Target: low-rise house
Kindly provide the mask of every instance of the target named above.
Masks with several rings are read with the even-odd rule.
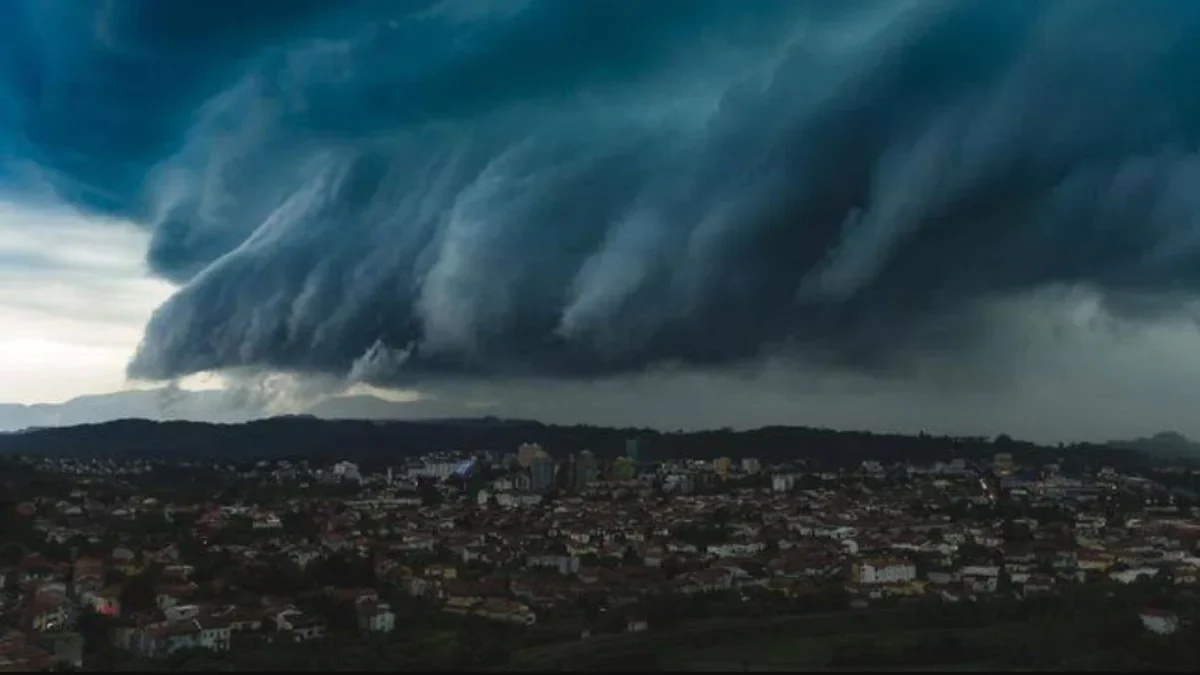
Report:
[[[997,591],[999,586],[1000,568],[996,566],[984,565],[970,565],[962,567],[958,572],[958,576],[966,588],[975,593],[993,593]]]
[[[252,518],[252,528],[260,530],[274,530],[281,529],[283,525],[279,516],[271,512],[260,511],[254,514]]]
[[[25,672],[48,671],[57,664],[58,659],[48,651],[30,643],[24,634],[18,631],[12,630],[0,635],[0,672]]]
[[[709,568],[683,575],[680,579],[681,583],[678,590],[684,593],[700,593],[727,590],[732,587],[733,577],[726,569]]]
[[[181,649],[198,648],[218,652],[228,651],[230,647],[232,630],[228,622],[222,619],[210,617],[197,617],[179,621],[163,621],[134,631],[129,642],[132,651],[145,658],[164,658]]]
[[[235,633],[251,632],[261,630],[263,626],[264,612],[260,609],[239,607],[234,609],[226,617],[230,625],[231,631]]]
[[[1075,565],[1078,570],[1104,572],[1109,570],[1114,563],[1114,557],[1109,552],[1092,549],[1084,549],[1077,552],[1075,556]]]
[[[851,578],[855,583],[868,584],[906,583],[916,580],[916,567],[911,562],[897,558],[875,558],[854,563],[851,567]]]
[[[1180,623],[1178,616],[1173,612],[1163,610],[1151,609],[1145,609],[1140,612],[1139,615],[1143,625],[1147,630],[1159,635],[1169,635],[1178,630]]]
[[[67,596],[67,584],[60,581],[49,581],[51,582],[40,583],[36,585],[36,589],[33,595],[35,602],[50,603],[61,603]]]
[[[30,606],[26,613],[26,625],[32,630],[39,632],[49,632],[67,630],[73,625],[74,616],[65,602],[59,601],[37,602]]]
[[[388,604],[371,598],[360,598],[356,605],[357,622],[360,630],[381,633],[391,633],[395,628],[395,615]]]
[[[162,576],[164,580],[179,582],[187,582],[194,571],[193,566],[184,564],[167,565],[162,572]]]
[[[231,624],[225,619],[211,617],[199,617],[191,620],[200,629],[199,646],[212,651],[224,652],[230,649],[232,630]]]
[[[103,560],[95,558],[81,557],[74,562],[73,567],[73,582],[77,588],[86,587],[98,587],[102,585],[104,574],[105,564]]]
[[[938,586],[947,586],[957,581],[957,577],[954,573],[945,571],[929,571],[926,575],[927,580],[930,584]]]
[[[80,669],[83,665],[84,637],[80,634],[75,632],[48,634],[43,636],[38,646],[42,647],[52,654],[59,665],[68,667],[72,669]]]
[[[721,544],[709,545],[706,551],[710,554],[721,558],[753,556],[765,549],[765,543],[760,541],[746,541],[744,542],[732,542]]]
[[[184,584],[164,584],[159,586],[157,590],[156,600],[156,604],[160,610],[165,610],[182,602],[193,595],[198,587],[193,583],[188,583]]]
[[[163,609],[163,614],[168,621],[176,622],[189,620],[200,616],[200,606],[193,604],[176,604]]]
[[[482,603],[482,598],[478,597],[464,596],[453,596],[446,599],[445,603],[442,608],[445,612],[457,614],[464,614],[469,613]]]
[[[178,623],[162,622],[144,628],[134,633],[130,642],[131,651],[144,659],[163,658],[181,649],[194,647],[198,644],[199,628],[189,623]]]
[[[112,617],[120,617],[120,603],[119,598],[121,589],[117,586],[112,586],[85,592],[80,595],[80,600],[93,611],[105,616]]]
[[[432,581],[418,577],[411,577],[406,581],[407,590],[412,597],[429,597],[438,594],[438,586]]]
[[[326,626],[324,621],[316,617],[309,616],[295,608],[289,607],[280,611],[275,615],[274,619],[277,632],[287,634],[293,641],[302,642],[324,638]]]
[[[526,561],[526,566],[535,568],[552,569],[563,575],[568,575],[578,573],[580,568],[580,558],[574,556],[564,555],[538,555],[528,557]]]
[[[536,621],[536,615],[529,607],[517,601],[499,598],[488,598],[475,609],[474,614],[493,620],[509,622],[524,625],[533,625]]]
[[[1022,587],[1022,593],[1026,596],[1054,591],[1055,586],[1055,577],[1045,574],[1032,574],[1024,583]]]
[[[1157,577],[1159,573],[1159,568],[1149,566],[1117,571],[1109,572],[1109,578],[1123,584],[1130,584],[1142,579],[1151,579]]]

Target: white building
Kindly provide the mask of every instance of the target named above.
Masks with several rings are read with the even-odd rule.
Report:
[[[741,461],[741,466],[743,473],[750,474],[750,475],[757,474],[761,469],[761,464],[759,460],[755,458],[743,458]]]
[[[973,592],[980,593],[992,593],[998,590],[999,584],[1000,568],[997,566],[977,565],[965,566],[959,570],[959,575],[964,584]]]
[[[916,568],[914,564],[903,560],[895,559],[877,559],[856,563],[852,569],[852,576],[855,582],[862,584],[906,583],[916,580]]]
[[[664,489],[669,492],[674,492],[684,494],[691,494],[694,490],[694,480],[691,474],[687,473],[674,473],[666,476],[664,483]]]
[[[765,549],[765,542],[751,541],[753,542],[732,542],[721,544],[708,545],[707,552],[720,558],[735,557],[741,557],[754,555]]]
[[[1179,628],[1179,618],[1175,613],[1166,611],[1156,610],[1143,610],[1139,615],[1144,627],[1148,630],[1160,635],[1168,635],[1173,633]]]
[[[578,573],[581,563],[580,558],[575,556],[561,555],[550,555],[530,556],[526,562],[527,567],[532,567],[552,569],[563,575],[568,575]]]
[[[1108,576],[1113,580],[1123,584],[1130,584],[1136,582],[1140,578],[1145,578],[1149,579],[1157,576],[1159,572],[1159,568],[1149,567],[1140,567],[1111,573]]]
[[[159,658],[167,656],[179,650],[200,648],[220,652],[230,651],[232,629],[228,623],[210,619],[192,618],[180,621],[164,621],[135,630],[130,639],[130,647],[135,653],[148,658]]]
[[[196,618],[200,612],[199,606],[192,604],[179,604],[165,608],[162,612],[168,621],[184,621]]]
[[[395,628],[395,614],[390,610],[390,606],[386,603],[365,599],[358,604],[358,622],[360,630],[382,633],[392,632]]]
[[[88,590],[80,595],[81,599],[83,603],[94,611],[103,615],[112,617],[120,615],[119,593],[115,589]]]
[[[229,651],[231,644],[232,629],[228,623],[212,620],[192,619],[199,630],[198,646],[213,651]]]
[[[253,517],[252,529],[280,529],[283,525],[282,521],[275,513],[265,513],[257,514]]]
[[[881,476],[885,474],[886,470],[880,462],[876,460],[864,460],[861,464],[861,470],[868,475],[873,476]]]
[[[350,480],[354,481],[362,479],[359,471],[359,467],[354,463],[347,461],[340,461],[332,467],[331,472],[336,478],[343,480]]]
[[[409,475],[413,477],[425,477],[443,480],[454,474],[462,462],[429,462],[418,468],[409,471]]]

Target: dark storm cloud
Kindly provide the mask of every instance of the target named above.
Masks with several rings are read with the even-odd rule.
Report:
[[[1200,157],[1200,4],[1186,0],[884,2],[551,0],[329,3],[262,0],[258,2],[8,3],[0,30],[0,162],[10,186],[36,178],[76,205],[134,218],[151,230],[150,265],[183,287],[154,315],[129,372],[150,379],[241,366],[328,373],[387,383],[425,375],[578,376],[636,370],[660,363],[729,364],[775,349],[797,350],[858,368],[893,367],[918,351],[973,343],[978,305],[1052,286],[1096,287],[1123,313],[1170,310],[1200,286]]]

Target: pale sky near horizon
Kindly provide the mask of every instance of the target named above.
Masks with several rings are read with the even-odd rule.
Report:
[[[86,217],[67,210],[0,204],[0,305],[0,402],[32,403],[64,401],[82,394],[103,393],[126,388],[125,366],[141,338],[143,328],[152,311],[173,292],[170,284],[149,275],[144,260],[148,233],[129,223]]]

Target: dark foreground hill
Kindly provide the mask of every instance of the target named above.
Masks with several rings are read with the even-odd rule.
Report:
[[[407,422],[328,420],[304,416],[275,418],[236,424],[126,420],[69,427],[45,428],[0,436],[0,453],[87,457],[210,459],[228,461],[275,458],[346,459],[370,463],[392,461],[437,450],[514,452],[522,442],[537,442],[559,457],[588,448],[604,458],[623,454],[626,438],[639,437],[651,459],[679,458],[754,457],[764,460],[803,458],[822,466],[856,464],[864,460],[927,462],[962,457],[984,460],[999,452],[1011,452],[1023,461],[1132,467],[1143,466],[1150,460],[1143,453],[1110,447],[1087,445],[1044,447],[1000,436],[995,439],[880,434],[799,427],[769,427],[746,431],[725,430],[666,433],[648,430],[546,425],[539,422],[493,418]]]

